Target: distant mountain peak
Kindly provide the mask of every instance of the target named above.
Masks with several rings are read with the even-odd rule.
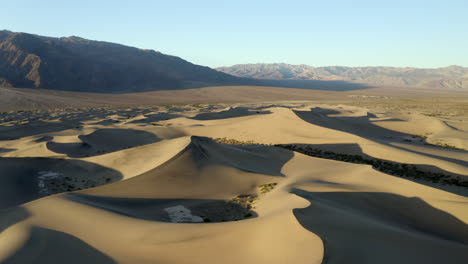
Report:
[[[60,40],[65,41],[73,42],[84,43],[88,43],[92,41],[90,40],[76,36],[70,36],[68,37],[61,37]]]
[[[56,38],[2,30],[0,36],[0,85],[22,88],[39,88],[63,90],[102,92],[134,92],[167,89],[176,89],[206,86],[237,84],[242,84],[242,79],[203,66],[195,65],[177,57],[150,50],[144,50],[113,43],[90,40],[76,36]]]
[[[432,69],[426,69],[407,67],[387,67],[383,66],[375,67],[370,66],[366,67],[331,66],[323,67],[314,67],[302,64],[300,65],[293,65],[285,63],[257,63],[253,64],[240,64],[229,67],[220,67],[215,69],[225,73],[240,77],[271,80],[337,80],[362,83],[367,85],[417,87],[426,87],[446,89],[468,89],[468,69],[460,66],[454,65],[442,68]]]

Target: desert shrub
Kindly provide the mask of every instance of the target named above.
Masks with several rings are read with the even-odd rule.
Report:
[[[332,151],[322,151],[322,150],[306,146],[300,146],[289,144],[277,144],[273,146],[299,152],[306,155],[315,157],[353,163],[370,165],[377,170],[389,174],[396,176],[412,178],[429,181],[435,183],[439,183],[445,185],[453,185],[468,188],[468,181],[464,181],[459,177],[454,177],[450,175],[428,171],[424,171],[420,169],[413,164],[400,163],[387,161],[375,158],[369,158],[359,155],[355,155],[331,152]],[[218,143],[236,145],[263,145],[250,140],[248,141],[240,141],[233,139],[229,139],[225,138],[214,138]],[[431,133],[427,133],[424,135],[413,135],[413,137],[417,137],[425,140]],[[454,146],[447,144],[443,144],[442,147],[461,149]]]

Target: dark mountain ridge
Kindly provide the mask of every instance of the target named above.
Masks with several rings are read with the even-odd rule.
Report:
[[[3,30],[0,34],[0,87],[8,87],[110,93],[123,93],[194,88],[199,87],[239,85],[269,86],[341,91],[361,89],[378,86],[421,87],[440,89],[468,90],[468,68],[453,66],[436,69],[403,68],[385,67],[313,67],[305,65],[275,64],[253,64],[235,65],[231,67],[220,67],[215,70],[208,67],[193,64],[175,56],[168,55],[152,50],[145,50],[107,42],[90,40],[74,36],[58,38],[48,37],[25,33],[19,33]]]

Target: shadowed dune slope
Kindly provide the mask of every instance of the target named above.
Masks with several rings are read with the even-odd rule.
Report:
[[[161,141],[154,134],[139,130],[119,129],[100,129],[88,135],[79,136],[81,143],[65,143],[47,142],[47,148],[52,151],[58,153],[66,154],[70,157],[80,157],[91,156],[106,152],[111,152],[122,149],[129,148]]]
[[[27,234],[23,234],[26,236],[23,246],[20,250],[9,256],[2,262],[7,264],[22,263],[93,263],[112,264],[116,263],[113,259],[109,257],[75,237],[66,233],[39,227],[31,227]],[[78,258],[73,256],[79,256]]]
[[[0,158],[0,209],[6,208],[24,203],[48,195],[61,192],[74,190],[76,186],[90,187],[99,185],[108,182],[121,180],[122,176],[118,171],[92,163],[78,160],[70,160],[47,158]]]
[[[468,246],[468,228],[466,223],[443,211],[432,207],[423,200],[417,197],[407,197],[386,193],[336,192],[307,192],[295,189],[294,193],[310,201],[312,205],[304,209],[295,209],[294,213],[303,226],[321,237],[325,244],[326,254],[324,259],[326,263],[465,263],[468,259],[466,251]],[[346,219],[346,221],[339,221],[335,219]],[[355,244],[360,246],[349,246]]]
[[[180,224],[169,223],[163,209],[181,205],[195,212],[201,212],[214,218],[218,214],[224,215],[227,222],[233,214],[232,210],[227,212],[224,204],[216,201],[228,200],[238,195],[255,194],[260,184],[282,181],[286,177],[281,172],[281,167],[293,157],[293,152],[272,147],[255,146],[243,147],[222,145],[205,138],[192,137],[184,149],[166,162],[150,171],[123,181],[82,191],[76,194],[63,194],[48,197],[23,205],[33,216],[8,228],[0,238],[0,242],[10,239],[12,232],[26,232],[29,236],[30,232],[25,227],[31,225],[57,230],[78,238],[121,263],[153,263],[154,261],[172,263],[188,262],[201,263],[220,258],[228,252],[213,252],[211,245],[216,244],[236,252],[226,263],[233,263],[254,261],[280,263],[291,259],[296,262],[306,258],[320,262],[322,251],[319,239],[302,228],[292,215],[292,208],[306,206],[305,201],[278,189],[279,197],[272,197],[273,201],[279,199],[282,204],[278,207],[267,206],[265,214],[271,215],[261,221],[262,216],[256,213],[242,221],[219,223]],[[26,252],[33,245],[19,244],[17,249],[11,249],[10,255],[15,256],[15,252]],[[15,216],[15,208],[4,213],[2,220]],[[317,245],[318,250],[313,255],[309,250],[309,245]],[[301,252],[297,257],[290,257],[290,249]],[[283,230],[281,232],[270,234],[271,228]],[[269,198],[267,194],[261,197],[262,202],[267,202]],[[289,241],[290,245],[283,247],[285,240]],[[110,235],[116,243],[108,242]],[[184,254],[176,254],[182,249]],[[89,224],[94,226],[91,231]]]
[[[45,130],[25,131],[14,139],[0,140],[0,166],[0,263],[263,263],[267,264],[300,263],[468,263],[468,193],[463,186],[443,186],[437,183],[396,176],[376,170],[373,166],[313,157],[270,145],[251,144],[293,144],[388,161],[414,164],[422,169],[443,171],[449,177],[466,177],[466,151],[433,145],[401,128],[404,123],[430,130],[435,121],[424,128],[421,114],[384,113],[356,106],[303,103],[281,105],[268,103],[245,105],[171,106],[85,112],[92,117],[76,112],[81,127],[69,129],[61,124],[71,113],[51,115],[45,122],[58,124]],[[437,132],[431,135],[433,140],[456,137],[464,144],[463,129],[456,130],[448,126],[434,127]],[[6,123],[9,132],[26,126]],[[211,138],[224,138],[235,145],[219,143]],[[76,152],[75,146],[81,151],[88,144],[89,152]],[[463,122],[449,121],[463,128]]]

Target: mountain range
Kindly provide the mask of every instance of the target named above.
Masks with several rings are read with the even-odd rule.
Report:
[[[259,63],[255,64],[241,64],[228,67],[220,67],[215,69],[221,72],[240,77],[273,80],[302,80],[345,81],[362,83],[373,86],[421,87],[447,89],[468,89],[468,68],[457,66],[451,66],[442,68],[430,69],[402,67],[345,67],[341,66],[319,67],[314,67],[306,65],[294,65],[282,63],[274,63],[270,64]]]
[[[0,31],[0,87],[35,88],[42,88],[56,90],[106,92],[135,92],[168,89],[175,89],[232,84],[243,84],[245,80],[206,67],[193,64],[174,56],[170,56],[151,50],[145,50],[107,42],[89,40],[74,36],[58,38],[47,37],[24,33],[5,31]]]
[[[2,30],[0,34],[0,87],[28,88],[70,91],[112,93],[125,93],[164,90],[171,90],[215,86],[247,85],[254,86],[269,86],[341,91],[370,88],[374,86],[409,87],[421,87],[464,90],[468,89],[468,68],[456,66],[434,69],[379,67],[313,67],[305,65],[292,65],[283,63],[267,64],[246,64],[229,67],[211,68],[194,64],[175,56],[168,55],[152,50],[145,50],[113,43],[89,40],[75,36],[56,38]]]

